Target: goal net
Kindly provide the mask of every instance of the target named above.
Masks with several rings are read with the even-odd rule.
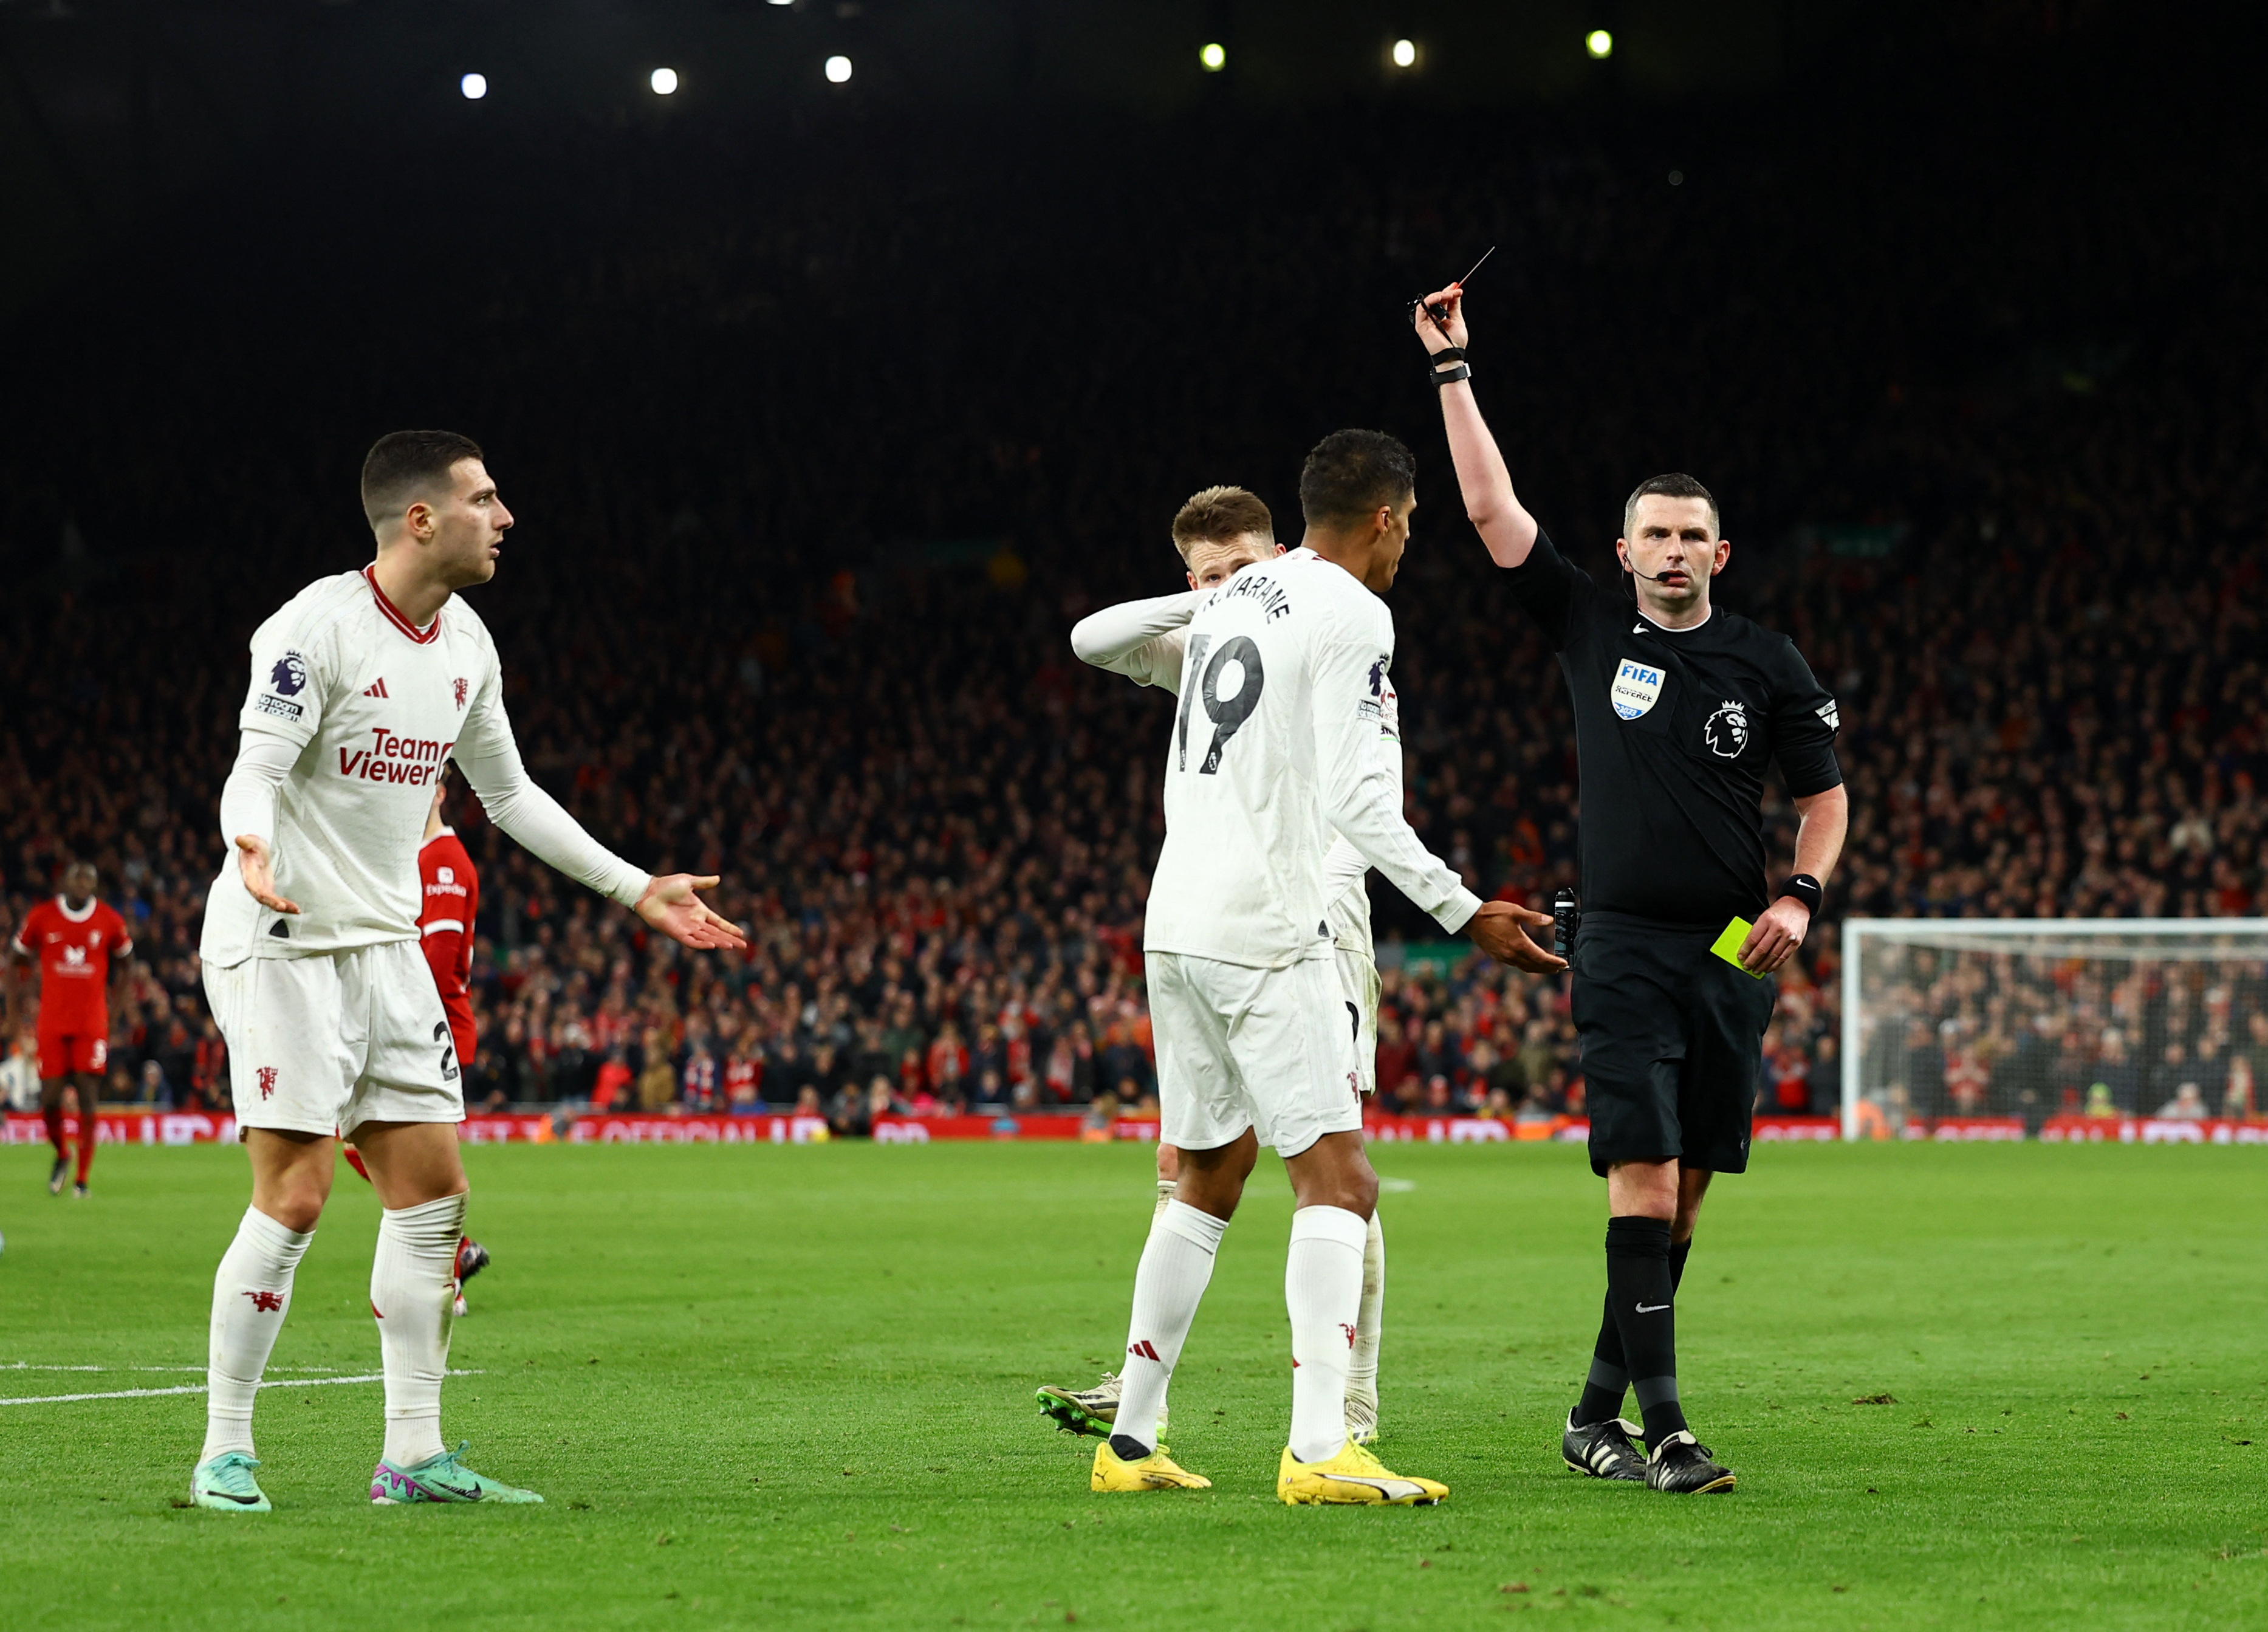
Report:
[[[2268,918],[2091,920],[1849,919],[1843,926],[1840,1059],[1845,1138],[1977,1135],[2097,1137],[2111,1125],[2143,1121],[2215,1125],[2268,1119]]]

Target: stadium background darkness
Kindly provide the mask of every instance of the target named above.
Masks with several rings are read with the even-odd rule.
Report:
[[[443,424],[482,440],[519,524],[479,609],[500,639],[521,740],[538,775],[641,865],[722,868],[760,955],[721,973],[681,962],[464,820],[484,870],[482,1085],[526,1098],[580,1092],[611,1049],[640,1074],[751,1030],[772,1054],[768,1097],[813,1081],[810,1046],[835,1032],[829,1094],[910,1024],[927,1073],[1016,1001],[1051,1036],[1084,1021],[1104,1084],[1145,1073],[1134,958],[1156,836],[1158,702],[1073,661],[1064,635],[1080,610],[1178,582],[1165,524],[1194,488],[1243,482],[1289,518],[1300,455],[1341,423],[1396,430],[1421,459],[1416,545],[1395,595],[1414,820],[1480,886],[1544,895],[1572,875],[1572,736],[1555,667],[1513,613],[1463,519],[1402,302],[1501,246],[1474,288],[1476,379],[1525,500],[1576,561],[1602,573],[1624,494],[1654,469],[1692,469],[1721,495],[1735,552],[1721,599],[1792,633],[1841,700],[1854,828],[1805,964],[1823,977],[1843,912],[2257,911],[2264,883],[2260,584],[2263,130],[2242,77],[2262,30],[2242,9],[2130,4],[1364,6],[107,4],[0,4],[0,308],[11,386],[0,401],[0,885],[12,921],[76,846],[93,854],[146,954],[114,1052],[190,1094],[204,1018],[192,954],[250,628],[306,579],[367,560],[353,473],[382,430]],[[1413,1076],[1565,1098],[1574,1066],[1548,993],[1458,979],[1399,987]],[[1795,981],[1773,1047],[1788,1074],[1814,1064],[1835,997]],[[588,1035],[560,1062],[525,1045],[576,1014]],[[1381,889],[1381,930],[1424,937],[1425,923]],[[1406,75],[1383,54],[1404,33],[1422,47]]]

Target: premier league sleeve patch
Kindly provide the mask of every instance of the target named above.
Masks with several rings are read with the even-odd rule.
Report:
[[[1634,720],[1646,714],[1658,702],[1666,676],[1663,669],[1632,659],[1622,658],[1610,687],[1610,700],[1616,714],[1624,720]]]
[[[286,651],[270,668],[266,688],[254,695],[250,706],[257,713],[288,721],[302,721],[305,717],[305,706],[293,699],[306,687],[312,673],[305,657],[295,650]]]

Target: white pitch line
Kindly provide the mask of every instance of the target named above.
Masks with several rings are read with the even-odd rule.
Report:
[[[0,1364],[0,1371],[93,1373],[108,1371],[201,1373],[209,1369],[204,1365],[151,1365],[121,1366],[39,1364],[18,1362]],[[326,1366],[284,1366],[269,1368],[275,1371],[327,1374],[337,1371],[339,1368]]]
[[[0,1398],[0,1408],[43,1403],[63,1403],[101,1400],[203,1394],[208,1392],[206,1384],[162,1387],[73,1393],[62,1395]],[[343,1376],[264,1380],[258,1386],[261,1389],[372,1383],[383,1381],[383,1373]],[[482,1371],[450,1369],[446,1376],[483,1375]]]

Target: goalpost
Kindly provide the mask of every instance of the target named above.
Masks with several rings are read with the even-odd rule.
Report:
[[[1840,1060],[1843,1137],[1881,1136],[1907,1121],[1969,1117],[2022,1118],[2029,1133],[2053,1116],[2150,1118],[2161,1110],[2185,1120],[2268,1118],[2268,917],[2198,919],[1846,919],[1842,934]]]

